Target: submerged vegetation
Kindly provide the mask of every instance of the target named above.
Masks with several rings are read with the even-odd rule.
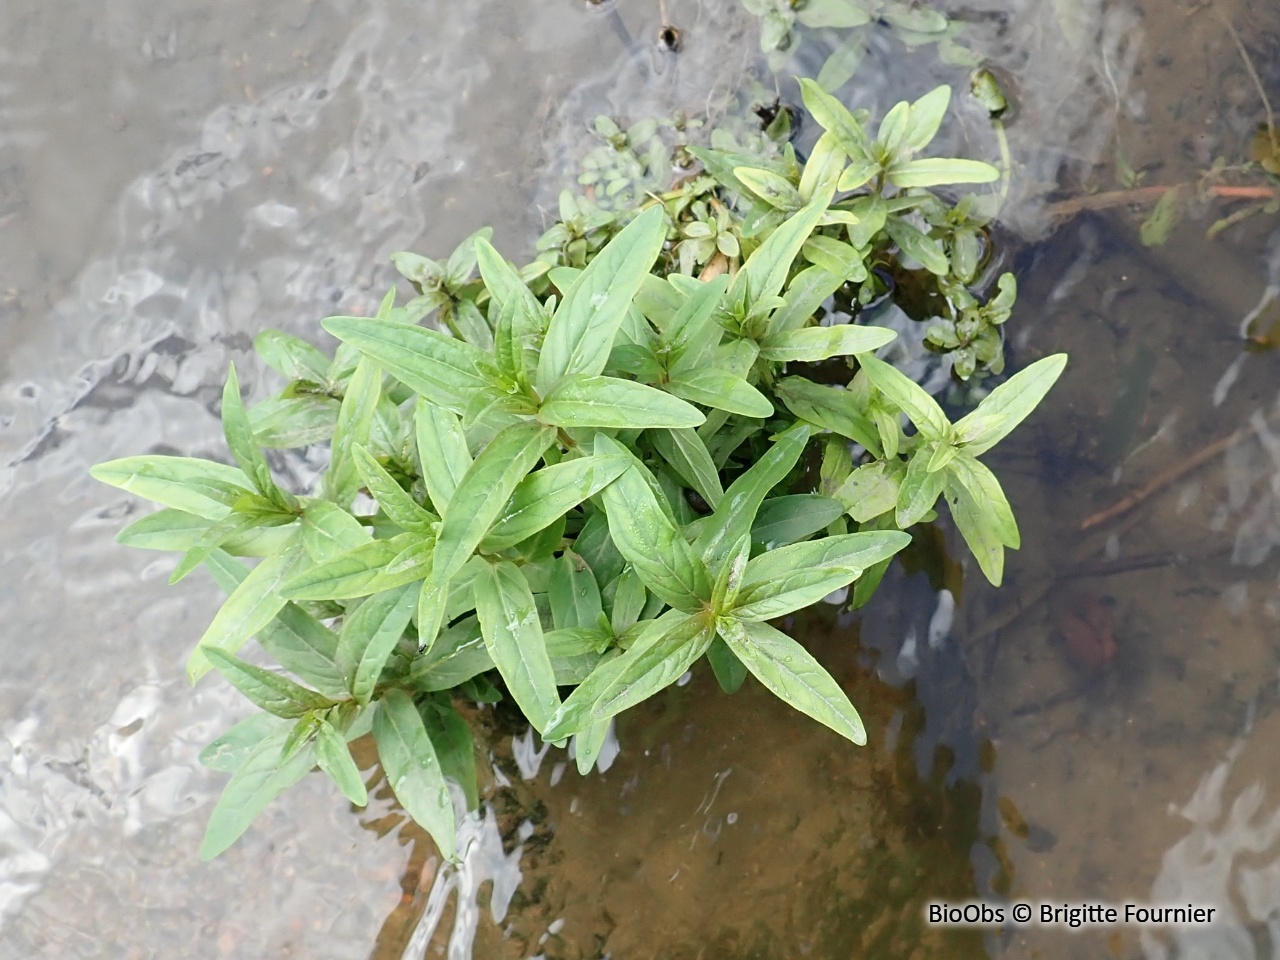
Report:
[[[441,262],[405,252],[393,260],[417,295],[400,305],[392,289],[374,317],[328,317],[322,327],[339,342],[332,358],[298,338],[268,330],[256,340],[260,357],[289,382],[280,395],[246,410],[233,367],[223,396],[222,421],[234,464],[149,454],[99,465],[94,477],[163,506],[121,532],[122,544],[180,552],[174,582],[203,564],[229,594],[187,664],[193,682],[214,668],[261,710],[210,744],[201,759],[232,777],[211,818],[202,855],[225,851],[272,798],[319,765],[355,805],[367,803],[367,787],[347,743],[370,732],[392,791],[448,857],[454,856],[455,787],[473,808],[477,797],[473,734],[454,704],[511,698],[546,741],[569,744],[582,774],[593,768],[613,718],[706,661],[728,693],[751,676],[796,708],[860,745],[867,732],[844,692],[802,645],[769,623],[852,586],[852,604],[865,604],[914,525],[934,519],[940,498],[987,579],[1000,584],[1005,550],[1019,546],[1018,525],[996,478],[979,459],[1031,412],[1065,367],[1062,355],[1031,363],[954,423],[924,388],[875,353],[897,335],[862,319],[905,276],[928,288],[937,310],[925,340],[962,381],[1002,370],[1002,333],[1017,290],[1006,273],[988,300],[981,274],[990,198],[970,195],[953,205],[930,188],[998,179],[987,163],[924,156],[950,102],[947,86],[892,108],[875,129],[814,82],[802,81],[804,104],[823,131],[803,163],[789,142],[677,144],[693,124],[673,121],[664,140],[656,124],[597,124],[603,144],[582,166],[583,195],[564,194],[558,222],[539,240],[537,260],[518,268],[500,255],[482,229]],[[290,492],[278,485],[264,451],[328,444],[331,462],[316,490]],[[240,656],[252,637],[284,673]]]

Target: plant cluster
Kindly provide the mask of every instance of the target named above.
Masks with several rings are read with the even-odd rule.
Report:
[[[941,497],[988,579],[1000,583],[1004,549],[1018,547],[1018,528],[997,479],[978,459],[1034,409],[1065,365],[1061,356],[1040,360],[994,390],[955,424],[922,388],[874,354],[896,334],[867,324],[818,322],[819,309],[840,289],[860,300],[879,264],[909,259],[963,287],[965,252],[911,219],[948,209],[927,187],[995,178],[996,170],[979,162],[918,157],[939,126],[949,97],[946,87],[892,109],[871,138],[861,118],[807,81],[804,100],[825,131],[803,166],[788,148],[776,160],[698,149],[706,172],[598,235],[563,222],[554,253],[521,270],[501,257],[481,230],[442,263],[408,253],[394,258],[418,295],[399,307],[392,289],[374,317],[329,317],[322,326],[340,342],[332,360],[302,340],[271,330],[256,339],[261,358],[289,381],[282,394],[246,410],[233,367],[223,395],[222,422],[234,465],[154,454],[109,462],[93,469],[95,478],[163,505],[119,534],[123,544],[182,552],[174,581],[203,563],[230,594],[189,658],[192,681],[214,668],[262,710],[212,743],[202,759],[232,776],[212,815],[202,853],[208,858],[229,847],[271,798],[319,765],[355,805],[368,799],[348,742],[370,732],[389,785],[406,811],[453,857],[455,828],[451,782],[476,804],[474,744],[454,699],[486,702],[508,695],[547,742],[571,742],[580,772],[592,768],[613,717],[672,683],[704,657],[727,692],[750,675],[791,705],[860,745],[867,737],[855,708],[817,660],[771,622],[855,583],[855,603],[865,602],[912,525],[932,518]],[[331,460],[317,490],[294,493],[278,485],[263,449],[328,443]],[[998,324],[1014,295],[1008,287],[973,316]],[[284,673],[239,655],[253,637]],[[964,314],[947,335],[974,347]],[[714,235],[692,227],[716,217]],[[821,363],[824,383],[804,376]]]

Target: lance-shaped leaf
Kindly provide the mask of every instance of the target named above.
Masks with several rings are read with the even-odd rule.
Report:
[[[802,361],[814,362],[837,356],[868,352],[878,349],[896,338],[897,334],[889,329],[848,324],[827,327],[813,327],[784,331],[767,337],[760,345],[760,355],[763,359],[783,362]]]
[[[350,317],[332,317],[323,321],[324,328],[337,338],[351,344],[389,373],[426,398],[460,415],[475,393],[500,385],[501,379],[494,364],[484,352],[461,340],[424,327],[384,320]]]
[[[563,376],[574,374],[597,375],[604,369],[617,332],[644,278],[649,272],[666,238],[666,214],[661,205],[655,205],[639,215],[604,247],[576,279],[552,318],[540,353],[536,381],[537,392],[545,396]]]
[[[758,390],[741,378],[719,368],[686,371],[674,377],[664,386],[669,393],[695,403],[743,416],[764,419],[774,414],[773,404]]]
[[[503,428],[480,453],[463,476],[444,511],[437,540],[433,565],[433,579],[439,584],[446,584],[469,558],[499,516],[519,483],[531,470],[554,439],[554,428],[533,422],[522,422]]]
[[[124,458],[93,466],[89,472],[93,478],[162,505],[216,521],[226,516],[233,504],[252,489],[243,472],[227,465],[201,459],[153,455]]]
[[[921,446],[909,461],[899,492],[894,521],[903,530],[923,519],[933,508],[943,489],[947,474],[943,471],[929,471],[928,465],[932,451],[929,446]]]
[[[724,617],[719,624],[720,634],[733,652],[760,682],[785,702],[858,745],[866,745],[866,730],[857,712],[837,683],[803,647],[791,638],[765,623],[742,623]]]
[[[494,664],[488,652],[478,620],[475,616],[470,616],[444,630],[429,651],[414,660],[410,669],[409,682],[418,689],[427,692],[449,690],[493,668]]]
[[[669,611],[645,628],[625,653],[600,665],[559,708],[548,728],[543,731],[545,739],[555,741],[585,730],[594,723],[608,719],[653,695],[676,681],[706,651],[715,635],[714,621],[704,615],[688,615],[675,611]]]
[[[477,809],[479,798],[476,772],[475,745],[471,728],[446,698],[429,698],[418,705],[424,726],[435,749],[442,771],[446,777],[459,785],[465,793],[468,811]]]
[[[858,356],[860,366],[875,387],[906,414],[925,437],[933,439],[945,436],[950,426],[945,414],[936,401],[921,387],[899,370],[869,354]]]
[[[176,584],[207,559],[212,552],[226,542],[257,527],[267,525],[281,525],[292,520],[292,517],[276,518],[273,524],[264,523],[265,518],[260,515],[233,512],[221,520],[209,526],[184,555],[170,577],[170,584]]]
[[[387,780],[400,804],[419,825],[429,833],[445,859],[454,860],[456,845],[456,821],[447,783],[434,747],[412,698],[402,690],[390,689],[379,702],[374,713],[373,732]]]
[[[476,610],[488,651],[516,702],[536,729],[543,730],[560,704],[555,677],[547,652],[537,610],[529,585],[520,569],[510,562],[503,562],[493,566],[486,564],[475,580]]]
[[[788,377],[776,383],[775,392],[793,414],[817,426],[853,440],[878,456],[882,450],[876,428],[863,414],[853,395],[848,390],[816,384],[801,377]]]
[[[603,612],[600,590],[593,573],[581,558],[575,558],[568,552],[553,562],[547,594],[551,609],[553,623],[558,631],[579,628],[596,629]]]
[[[337,635],[295,604],[285,603],[274,618],[257,632],[260,645],[285,668],[327,697],[337,699],[346,696],[347,688],[336,660]],[[218,549],[205,562],[221,588],[231,595],[247,577],[251,568]]]
[[[935,88],[912,103],[907,113],[899,144],[896,149],[899,155],[906,156],[919,151],[932,141],[941,125],[950,101],[952,91],[950,87],[944,84]],[[908,29],[912,29],[911,25],[901,23]]]
[[[374,594],[345,616],[337,650],[337,659],[353,698],[360,704],[368,703],[386,662],[408,625],[415,608],[418,593],[410,584]]]
[[[925,187],[961,183],[982,183],[996,181],[1000,175],[998,169],[984,162],[961,159],[935,158],[924,158],[894,162],[886,171],[887,180],[901,188]]]
[[[205,655],[217,670],[238,690],[263,710],[286,719],[300,718],[312,710],[325,709],[334,705],[334,701],[283,676],[245,662],[217,648],[205,648]]]
[[[422,473],[429,496],[438,513],[442,513],[452,497],[458,483],[473,463],[461,424],[453,413],[420,397],[416,404],[414,416],[415,436]]]
[[[494,310],[508,317],[509,334],[514,348],[512,359],[518,362],[521,374],[530,379],[536,370],[538,348],[542,340],[544,320],[539,303],[517,272],[493,247],[484,237],[474,243],[481,274],[492,299],[490,310],[491,320],[495,315]]]
[[[350,802],[359,807],[366,806],[368,799],[367,790],[345,739],[328,720],[320,719],[316,728],[315,746],[317,763],[322,770],[329,775]]]
[[[255,350],[267,364],[287,379],[293,381],[307,380],[322,384],[326,379],[330,361],[320,350],[304,340],[275,329],[267,329],[258,334],[254,341]]]
[[[572,744],[576,767],[580,775],[586,776],[596,764],[612,729],[613,720],[595,722],[574,736]]]
[[[706,419],[694,406],[670,394],[638,382],[603,376],[567,375],[561,379],[547,395],[539,409],[538,418],[544,423],[567,428],[635,429],[697,427]]]
[[[947,485],[952,486],[952,479],[962,485],[974,503],[980,505],[991,529],[1003,545],[1015,549],[1020,547],[1020,534],[1010,505],[994,473],[983,464],[971,456],[962,453],[956,456],[950,465]]]
[[[772,207],[788,212],[798,210],[804,203],[798,188],[785,178],[770,171],[754,167],[739,167],[734,170],[735,177],[754,194]]]
[[[845,507],[851,518],[860,523],[873,519],[896,507],[900,488],[905,474],[905,465],[899,460],[887,461],[878,461],[860,466],[850,474],[833,495]]]
[[[407,532],[389,540],[371,540],[328,561],[313,566],[287,581],[282,590],[283,595],[292,600],[338,600],[366,596],[377,588],[389,589],[377,581],[385,568],[408,547],[422,538]]]
[[[739,270],[731,284],[728,295],[731,301],[740,296],[744,287],[756,301],[776,296],[782,290],[791,267],[799,251],[822,217],[831,200],[833,187],[829,185],[817,194],[812,201],[777,228],[760,247],[755,250]]]
[[[844,507],[839,501],[819,494],[797,494],[769,499],[762,504],[751,532],[751,540],[770,549],[802,541],[832,524],[844,513]]]
[[[945,492],[947,503],[956,526],[977,560],[981,570],[992,585],[999,587],[1003,578],[1004,548],[1001,534],[997,529],[983,503],[975,500],[972,495],[954,475],[948,475]]]
[[[650,437],[656,451],[713,509],[720,503],[723,493],[716,465],[702,440],[694,430],[690,429],[655,431]]]
[[[332,440],[341,403],[333,398],[319,396],[274,397],[257,404],[248,411],[254,441],[262,447],[276,449],[291,449]]]
[[[956,442],[968,455],[977,456],[987,451],[1006,436],[1034,410],[1061,374],[1067,362],[1066,354],[1055,354],[1035,362],[992,391],[975,410],[956,423],[953,430]]]
[[[808,440],[809,428],[802,424],[787,429],[761,458],[731,484],[718,507],[695,541],[694,549],[711,569],[720,569],[739,540],[749,533],[761,504],[770,491],[785,479],[798,461]]]
[[[315,563],[322,563],[370,542],[369,531],[364,527],[348,512],[328,501],[322,500],[310,500],[303,509],[301,528],[302,543],[308,554]]]
[[[370,453],[363,445],[353,445],[352,451],[356,467],[365,486],[378,503],[380,508],[393,523],[407,531],[423,533],[430,531],[437,518],[416,502]]]
[[[744,681],[747,674],[747,669],[740,659],[735,655],[718,633],[707,651],[706,655],[721,689],[728,694],[736,693]]]
[[[628,469],[602,491],[611,537],[617,548],[652,592],[672,606],[690,612],[698,609],[710,595],[710,585],[707,569],[660,506],[650,482],[645,476],[647,469],[637,461],[633,461]],[[596,455],[604,453],[627,454],[626,448],[602,434],[596,434]]]
[[[231,594],[215,616],[188,659],[187,676],[194,683],[208,671],[210,664],[204,653],[206,649],[215,648],[228,652],[239,650],[256,633],[273,619],[286,601],[281,591],[284,584],[306,558],[301,546],[295,539],[284,552],[263,559]]]
[[[210,521],[196,515],[170,508],[165,508],[142,517],[128,525],[117,534],[116,541],[122,545],[144,549],[184,552],[190,549],[211,526]],[[298,532],[294,525],[251,529],[242,535],[233,537],[222,544],[222,549],[235,556],[265,557],[281,552]]]
[[[207,745],[197,757],[202,766],[219,772],[232,773],[241,766],[251,752],[266,738],[274,734],[287,734],[292,725],[287,721],[264,712],[256,712],[235,724],[228,730]]]
[[[769,333],[774,334],[806,326],[823,303],[843,285],[844,277],[817,266],[810,266],[796,275],[783,293],[784,305],[776,310],[770,318]]]
[[[627,456],[605,455],[583,457],[546,467],[530,474],[521,481],[482,542],[484,549],[499,550],[512,546],[532,536],[562,517],[572,508],[598,492],[630,466],[631,458]]]
[[[824,130],[833,136],[839,146],[852,159],[856,161],[867,159],[868,139],[861,126],[843,104],[814,81],[805,78],[800,80],[802,95],[806,108]]]
[[[253,431],[240,394],[240,387],[234,364],[231,363],[223,393],[221,416],[225,439],[237,463],[261,495],[281,507],[292,506],[292,498],[286,498],[276,485],[272,477],[264,455],[254,439]]]
[[[911,224],[897,216],[888,218],[885,224],[885,230],[905,255],[917,261],[928,270],[938,276],[945,276],[949,269],[949,264],[941,245],[937,240],[927,235]]]
[[[349,506],[357,492],[358,478],[351,452],[353,444],[368,444],[374,416],[381,394],[382,373],[376,363],[365,357],[359,362],[349,382],[341,405],[333,439],[330,464],[325,476],[326,497],[343,507]]]
[[[695,281],[699,286],[679,302],[673,314],[662,329],[662,335],[671,357],[675,359],[677,368],[686,359],[692,364],[697,364],[709,349],[717,345],[723,335],[723,330],[714,319],[715,310],[720,304],[730,278],[723,274],[707,282]],[[662,285],[668,290],[674,290],[669,283]]]
[[[820,567],[789,571],[767,582],[755,582],[744,586],[732,611],[732,616],[743,621],[760,621],[772,619],[809,607],[855,580],[861,573],[861,569],[849,567]]]
[[[892,556],[911,542],[911,535],[898,531],[874,531],[826,537],[816,541],[794,544],[763,553],[748,562],[745,577],[746,587],[764,585],[783,576],[790,571],[826,567],[846,567],[856,569],[865,569]]]
[[[212,811],[199,854],[207,862],[222,853],[238,840],[272,799],[289,787],[300,781],[314,766],[316,757],[313,744],[308,744],[282,758],[281,750],[290,732],[290,727],[282,727],[261,740],[246,756],[232,776]]]

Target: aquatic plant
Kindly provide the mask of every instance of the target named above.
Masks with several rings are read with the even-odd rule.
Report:
[[[193,682],[214,668],[260,709],[205,749],[203,762],[232,776],[211,817],[202,852],[208,858],[228,848],[272,798],[319,765],[355,805],[367,803],[367,787],[347,744],[370,732],[389,785],[404,808],[453,857],[455,828],[451,783],[477,804],[473,735],[454,702],[511,698],[546,741],[571,744],[581,773],[593,767],[613,718],[707,660],[725,691],[734,692],[749,674],[791,705],[859,745],[867,740],[858,712],[821,664],[771,622],[854,584],[854,604],[865,603],[913,525],[930,520],[940,497],[991,583],[1001,582],[1004,550],[1020,543],[1014,516],[995,476],[978,459],[1030,413],[1063,370],[1064,356],[1044,357],[1002,384],[954,424],[928,392],[875,354],[895,332],[819,313],[837,292],[856,305],[878,296],[878,269],[916,261],[968,310],[935,337],[944,349],[978,351],[968,326],[1002,323],[1013,303],[1011,277],[986,306],[966,286],[975,273],[961,236],[973,219],[929,191],[934,185],[995,180],[996,169],[977,161],[918,157],[939,128],[951,92],[945,87],[891,109],[871,138],[864,119],[806,80],[804,102],[825,131],[803,165],[788,144],[772,157],[689,147],[704,170],[626,210],[606,211],[569,196],[535,263],[518,270],[478,231],[442,262],[404,252],[393,261],[418,294],[400,306],[392,289],[374,317],[330,316],[322,325],[339,343],[333,357],[278,330],[257,337],[258,354],[289,382],[280,395],[246,410],[233,366],[222,397],[222,424],[234,464],[153,454],[97,465],[95,478],[163,505],[118,535],[125,545],[182,552],[173,581],[204,564],[229,594],[187,663]],[[279,486],[263,450],[329,444],[330,462],[316,490],[294,493]],[[239,656],[253,637],[284,673]]]

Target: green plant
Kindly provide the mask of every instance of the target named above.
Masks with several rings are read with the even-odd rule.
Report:
[[[854,322],[819,324],[818,314],[837,290],[865,302],[878,264],[909,258],[956,286],[949,247],[911,222],[934,184],[995,178],[995,169],[972,161],[916,158],[940,124],[949,90],[892,109],[872,141],[859,118],[807,81],[805,101],[826,131],[803,167],[788,148],[775,160],[693,148],[707,171],[632,211],[597,215],[570,196],[561,208],[582,224],[553,226],[538,261],[519,271],[478,231],[443,264],[407,253],[393,259],[419,295],[398,308],[391,290],[374,318],[330,317],[322,326],[340,342],[332,360],[302,340],[271,330],[257,338],[259,355],[290,382],[280,395],[246,411],[233,367],[223,395],[222,424],[235,466],[190,458],[139,455],[94,467],[95,478],[163,505],[119,534],[125,545],[181,551],[175,581],[203,563],[229,594],[187,664],[193,682],[213,667],[264,712],[236,725],[201,756],[232,777],[211,818],[202,853],[212,857],[232,844],[269,800],[318,764],[356,805],[368,795],[347,743],[371,732],[387,781],[404,808],[453,856],[452,782],[476,805],[474,746],[454,697],[485,703],[507,694],[547,741],[573,741],[580,772],[592,768],[613,717],[668,685],[705,656],[725,691],[736,690],[749,672],[784,700],[858,744],[867,739],[856,709],[804,647],[767,623],[855,582],[855,603],[865,603],[890,560],[943,494],[983,573],[999,584],[1005,548],[1019,545],[1011,510],[993,475],[976,459],[1028,415],[1062,370],[1064,357],[1042,359],[998,388],[955,425],[925,391],[873,354],[896,334]],[[294,494],[277,485],[262,448],[328,443],[331,460],[317,491]],[[715,216],[717,267],[689,277],[683,247]],[[850,371],[847,388],[804,378],[813,363]],[[252,637],[291,677],[238,656]],[[823,452],[817,484],[803,457],[811,445]],[[434,311],[444,331],[419,324]]]

